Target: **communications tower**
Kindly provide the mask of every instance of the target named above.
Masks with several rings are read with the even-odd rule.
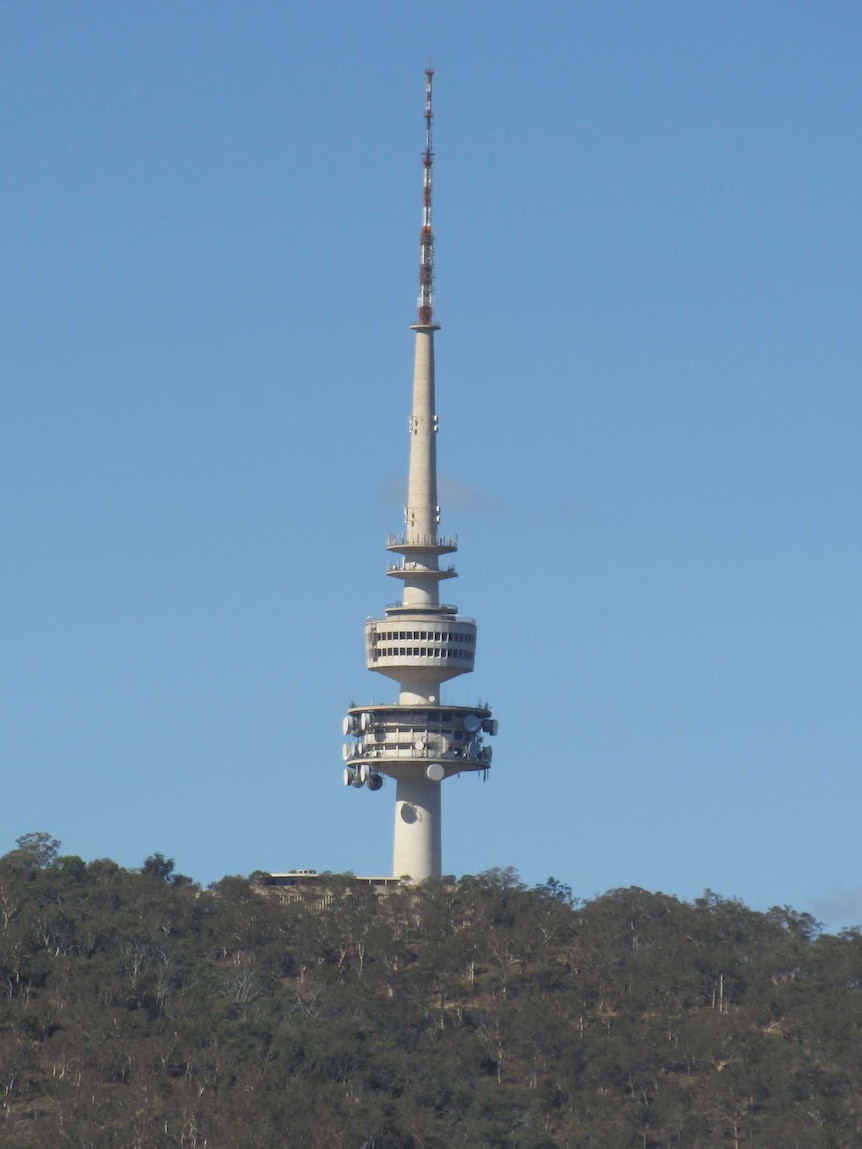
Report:
[[[440,329],[433,319],[432,124],[432,69],[426,69],[425,144],[423,155],[423,210],[420,246],[418,322],[410,328],[416,333],[407,502],[404,533],[388,536],[387,549],[397,560],[388,564],[387,575],[403,584],[403,598],[385,607],[385,618],[369,619],[365,627],[367,668],[399,682],[398,703],[352,706],[344,720],[343,733],[352,739],[343,746],[345,786],[380,790],[386,776],[396,780],[396,797],[393,875],[418,881],[441,875],[441,783],[462,772],[488,771],[493,753],[482,736],[497,734],[497,723],[486,703],[468,707],[441,703],[441,684],[474,669],[477,629],[475,620],[458,614],[457,606],[440,602],[440,583],[456,577],[455,565],[440,566],[440,557],[457,551],[457,538],[441,535],[437,489],[434,333]]]

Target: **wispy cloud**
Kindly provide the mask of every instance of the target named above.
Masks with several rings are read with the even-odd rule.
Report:
[[[590,517],[590,513],[585,507],[572,503],[561,503],[553,509],[553,514],[555,518],[571,521],[582,521]]]
[[[403,506],[406,501],[406,481],[403,476],[391,474],[384,479],[378,493],[381,500],[386,506]]]
[[[508,512],[509,508],[505,501],[497,496],[460,480],[441,475],[438,479],[438,496],[443,510],[450,509],[472,512],[500,514]],[[402,507],[406,500],[406,481],[402,476],[389,475],[380,488],[380,496],[386,505]]]
[[[438,477],[438,495],[441,507],[444,513],[450,510],[484,514],[506,515],[519,512],[522,508],[514,508],[503,498],[491,492],[450,476],[442,475]],[[528,513],[531,521],[546,520],[561,521],[576,524],[591,518],[591,511],[585,506],[571,500],[537,510],[533,508]],[[394,473],[387,476],[379,488],[378,496],[385,505],[400,508],[406,503],[406,477]]]
[[[439,481],[439,494],[442,504],[460,510],[497,514],[507,512],[509,508],[503,499],[491,493],[459,480],[443,476]]]

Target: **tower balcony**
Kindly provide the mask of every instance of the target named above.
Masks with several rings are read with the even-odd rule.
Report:
[[[442,778],[469,771],[487,771],[491,766],[492,752],[484,737],[496,735],[498,727],[487,704],[481,703],[474,707],[379,705],[352,707],[344,721],[344,733],[358,741],[344,743],[343,758],[348,767],[355,771],[365,766],[365,773],[376,772],[396,778],[406,776],[435,777],[427,772],[431,765],[444,767]]]
[[[457,536],[443,536],[436,534],[421,536],[401,534],[403,535],[388,534],[387,539],[386,550],[406,555],[422,552],[439,554],[453,553],[458,550],[457,541]]]
[[[453,604],[421,604],[405,602],[404,600],[385,605],[384,609],[387,616],[400,616],[427,615],[440,616],[445,620],[453,619],[458,616],[458,607]]]
[[[388,564],[386,575],[390,577],[400,578],[406,581],[425,579],[436,581],[440,581],[457,577],[457,572],[454,565],[450,565],[442,569],[430,569],[415,562],[405,560],[402,564]]]

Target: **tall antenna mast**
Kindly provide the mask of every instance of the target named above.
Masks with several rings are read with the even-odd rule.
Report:
[[[431,325],[433,321],[433,253],[434,245],[432,225],[432,177],[433,161],[432,138],[432,86],[434,71],[429,67],[425,70],[426,80],[425,119],[426,123],[425,138],[425,149],[423,155],[423,220],[420,238],[420,260],[418,312],[419,324],[423,326]]]

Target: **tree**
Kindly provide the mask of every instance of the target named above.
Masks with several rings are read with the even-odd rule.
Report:
[[[558,882],[527,890],[512,871],[500,870],[457,882],[427,882],[377,899],[346,877],[328,877],[326,898],[316,888],[286,901],[263,895],[245,878],[226,878],[196,897],[178,886],[172,860],[156,853],[138,871],[61,856],[42,868],[34,860],[43,839],[26,837],[0,868],[0,1147],[180,1149],[225,1144],[250,1149],[574,1149],[827,1149],[858,1144],[862,1120],[862,931],[824,936],[806,916],[784,908],[763,914],[713,894],[692,903],[638,889],[617,890],[573,907],[557,896]]]
[[[163,854],[158,851],[146,858],[141,868],[141,874],[153,877],[161,881],[166,882],[170,880],[175,868],[175,860],[165,858]]]
[[[34,866],[41,869],[48,867],[57,856],[62,843],[45,832],[32,832],[23,835],[15,840],[20,854]]]
[[[533,888],[537,891],[543,892],[549,896],[569,906],[573,906],[575,902],[571,886],[562,882],[552,876],[544,883],[538,884]]]

